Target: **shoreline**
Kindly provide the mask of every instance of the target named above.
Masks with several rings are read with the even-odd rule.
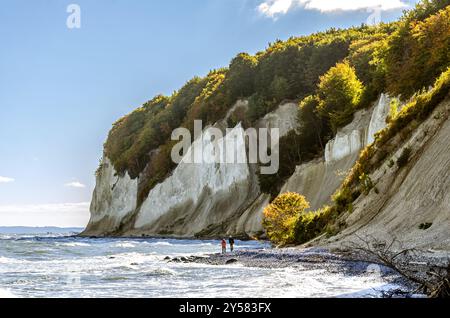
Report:
[[[373,262],[348,258],[343,254],[335,252],[331,252],[324,248],[303,248],[291,247],[291,248],[252,249],[229,252],[224,255],[220,253],[209,254],[202,256],[177,257],[171,258],[167,256],[164,260],[168,262],[183,263],[190,263],[214,266],[237,266],[252,267],[268,269],[283,269],[290,268],[301,271],[307,271],[322,270],[332,274],[340,274],[346,276],[366,276],[369,278],[379,278],[383,281],[385,286],[389,286],[392,288],[382,289],[379,291],[381,296],[392,297],[425,297],[424,295],[416,293],[417,285],[402,276],[394,270],[384,265]]]
[[[359,250],[350,247],[338,248],[334,245],[303,246],[280,247],[273,247],[249,248],[223,254],[218,252],[201,255],[197,254],[171,257],[167,256],[162,260],[167,262],[200,264],[212,266],[237,266],[270,269],[277,269],[290,268],[301,271],[310,271],[321,270],[331,274],[339,274],[348,277],[365,277],[369,279],[374,279],[376,274],[384,284],[378,292],[382,298],[398,298],[427,297],[424,293],[429,294],[429,271],[438,268],[444,268],[448,262],[449,252],[445,250],[415,250],[413,257],[408,257],[399,253],[398,266],[393,266],[389,263],[363,253]],[[129,239],[133,240],[164,239],[183,241],[220,241],[214,238],[190,238],[151,236],[141,237],[132,236],[128,237],[89,237],[76,235],[77,238],[100,239]],[[242,242],[254,241],[270,244],[267,240],[250,239]],[[424,291],[420,286],[425,287],[424,281],[427,287]],[[415,275],[403,275],[409,272]]]
[[[359,297],[394,298],[426,297],[422,292],[418,293],[418,285],[409,280],[393,269],[363,255],[357,255],[354,250],[339,250],[328,246],[324,247],[295,247],[275,248],[267,244],[250,244],[243,242],[237,242],[235,251],[224,254],[219,253],[219,244],[215,245],[213,240],[209,240],[206,248],[195,248],[196,244],[203,247],[201,240],[194,242],[194,248],[189,248],[189,243],[182,243],[193,240],[182,239],[172,240],[171,245],[176,246],[181,245],[175,249],[156,247],[157,257],[146,263],[141,264],[142,260],[123,260],[136,271],[141,270],[135,266],[155,266],[160,269],[172,268],[192,271],[205,270],[209,273],[222,273],[229,276],[248,271],[283,277],[292,275],[292,279],[286,282],[290,287],[289,282],[294,282],[299,294],[303,294],[302,284],[308,282],[305,286],[319,286],[316,293],[332,294],[335,288],[348,288],[349,294],[341,294],[331,297]],[[114,240],[136,241],[136,245],[121,246],[117,253],[133,253],[135,246],[144,257],[153,254],[151,246],[141,242],[149,241],[158,243],[164,239],[103,237],[95,239],[111,241],[108,246],[116,246]],[[420,255],[410,260],[411,268],[418,269],[421,273],[419,261],[424,262],[429,260]],[[69,238],[75,242],[80,242],[96,241],[92,238],[72,236],[66,236],[62,239]],[[108,261],[117,257],[110,257],[111,251],[102,254],[102,259],[108,257],[107,264],[118,261]]]

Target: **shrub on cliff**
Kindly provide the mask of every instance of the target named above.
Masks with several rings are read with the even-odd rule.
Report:
[[[307,148],[311,153],[314,148],[317,153],[325,150],[325,144],[332,138],[332,132],[328,121],[319,115],[317,109],[319,105],[320,101],[317,96],[309,96],[300,102],[298,115],[299,129],[299,134],[304,136],[302,146],[302,148]]]
[[[333,209],[327,206],[323,208],[312,212],[302,213],[298,219],[295,228],[295,239],[296,243],[301,244],[305,243],[313,239],[323,233],[326,227],[334,217]]]
[[[318,86],[318,90],[319,104],[317,108],[319,113],[324,117],[329,119],[334,131],[339,127],[343,126],[349,122],[359,103],[363,90],[363,86],[357,77],[354,68],[350,66],[347,62],[337,64],[333,67],[324,75],[320,78],[320,82]]]
[[[246,114],[250,122],[255,122],[266,114],[270,108],[267,102],[265,101],[263,96],[257,93],[254,94],[248,98],[248,109]]]
[[[404,148],[401,154],[397,160],[397,165],[400,169],[401,168],[405,166],[406,166],[410,158],[411,154],[412,153],[411,148],[407,147],[405,148]]]
[[[268,238],[274,243],[282,245],[290,244],[295,242],[295,228],[298,221],[304,211],[309,208],[309,204],[306,200],[305,197],[297,193],[288,192],[280,195],[269,205],[264,209],[264,216],[263,225],[266,231]]]

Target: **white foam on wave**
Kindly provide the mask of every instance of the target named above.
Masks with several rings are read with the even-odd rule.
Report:
[[[0,288],[0,298],[19,298],[14,294],[8,289],[4,289]]]
[[[44,295],[51,297],[73,297],[72,285],[66,287],[66,281],[78,276],[82,284],[83,292],[79,294],[84,297],[113,297],[119,295],[126,297],[205,297],[234,297],[238,295],[244,297],[376,297],[380,295],[374,289],[384,290],[390,288],[382,278],[371,272],[358,276],[353,276],[300,266],[278,269],[252,268],[239,264],[216,266],[207,264],[167,262],[166,257],[203,256],[213,252],[219,252],[219,247],[214,241],[138,240],[115,240],[69,241],[65,238],[61,240],[51,240],[40,242],[39,249],[50,248],[51,253],[35,255],[36,247],[25,241],[7,242],[8,246],[12,245],[13,249],[0,256],[0,298],[19,295],[23,297]],[[262,248],[264,244],[238,241],[238,249],[247,246]],[[60,246],[81,246],[73,249],[77,254],[75,258],[70,248],[61,248]],[[55,291],[51,286],[60,282],[61,290]],[[36,287],[40,290],[43,285],[46,291],[35,295]],[[5,250],[0,244],[0,254]],[[243,281],[236,277],[247,277]],[[89,247],[83,247],[86,242]]]
[[[126,248],[132,248],[136,247],[136,245],[132,243],[119,243],[115,244],[115,247]]]
[[[156,261],[160,259],[160,256],[157,255],[153,253],[142,253],[132,252],[134,253],[129,253],[117,254],[109,255],[108,258],[109,259],[111,263],[120,264],[118,265],[125,263],[137,263],[152,262]],[[100,260],[100,261],[104,263],[104,256],[98,259]]]
[[[151,245],[158,246],[170,246],[174,245],[168,242],[154,242],[156,243],[151,243]]]
[[[381,283],[377,285],[374,285],[373,287],[360,290],[353,292],[340,294],[334,297],[338,298],[379,298],[382,296],[383,292],[387,292],[398,289],[401,289],[402,286],[394,284],[391,284]]]
[[[92,245],[85,243],[79,243],[73,242],[71,243],[65,243],[57,244],[61,246],[74,247],[88,247]]]
[[[19,260],[6,257],[0,256],[0,264],[10,264],[17,263]]]

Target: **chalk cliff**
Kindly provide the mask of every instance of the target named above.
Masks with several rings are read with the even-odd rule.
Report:
[[[127,173],[123,176],[118,176],[112,164],[108,158],[104,158],[101,163],[97,172],[96,185],[92,200],[90,209],[91,213],[91,217],[85,233],[92,234],[100,234],[107,235],[114,232],[122,224],[129,214],[133,212],[136,208],[137,203],[138,183],[138,179],[132,180]]]
[[[300,193],[305,196],[310,203],[312,209],[317,209],[326,204],[331,202],[331,197],[340,185],[348,172],[357,160],[359,153],[365,146],[373,141],[373,134],[386,126],[386,121],[389,111],[390,98],[386,95],[382,94],[377,102],[371,109],[365,110],[361,110],[355,113],[353,121],[346,126],[338,130],[336,137],[326,144],[324,158],[318,159],[301,165],[297,167],[295,172],[282,188],[282,192],[295,192]]]
[[[152,189],[140,207],[137,206],[137,197],[139,178],[131,180],[127,174],[123,177],[117,176],[109,160],[105,157],[99,171],[91,207],[91,219],[83,235],[101,236],[105,235],[154,236],[160,235],[165,236],[188,237],[200,236],[207,237],[227,234],[237,236],[256,236],[262,234],[262,211],[269,201],[269,196],[261,194],[258,184],[255,165],[244,163],[211,163],[193,164],[182,161],[168,178]],[[298,107],[296,103],[284,103],[273,112],[268,114],[257,123],[257,127],[279,128],[281,137],[297,126],[296,118]],[[233,131],[223,137],[225,141],[231,138],[235,139],[236,144],[237,162],[246,162],[247,145],[240,123]],[[192,151],[202,143],[205,154],[212,153],[206,149],[213,147],[207,128],[203,135],[194,142],[185,157],[190,157]],[[240,100],[231,110],[241,107],[246,107],[247,103]],[[225,119],[214,126],[223,130]],[[213,158],[205,158],[204,162],[211,162]],[[220,139],[217,144],[222,144]]]
[[[270,201],[270,196],[260,192],[255,165],[244,163],[233,164],[219,163],[210,163],[196,164],[181,162],[168,178],[153,188],[140,206],[137,205],[139,178],[132,180],[128,175],[118,176],[109,160],[105,158],[100,166],[91,207],[91,220],[83,235],[171,236],[182,237],[211,237],[223,235],[250,237],[262,235],[262,211]],[[373,130],[384,128],[389,106],[389,98],[383,94],[372,109],[358,111],[349,125],[339,130],[335,138],[326,145],[324,158],[301,165],[283,187],[282,192],[293,191],[304,194],[311,203],[312,208],[317,208],[329,202],[331,196],[341,183],[343,175],[356,161],[359,151],[372,139]],[[258,121],[256,127],[279,128],[281,137],[296,128],[298,107],[296,103],[285,103]],[[233,131],[223,137],[225,141],[230,138],[236,139],[238,162],[245,162],[248,150],[241,126],[237,125]],[[185,158],[189,157],[196,147],[202,146],[204,150],[213,147],[206,128],[202,136],[194,142]],[[239,101],[231,110],[227,116],[238,107],[247,107],[246,101]],[[218,122],[215,127],[223,130],[227,117],[222,122]]]
[[[450,146],[450,120],[450,101],[448,98],[437,107],[427,120],[415,129],[411,137],[403,141],[401,136],[396,136],[396,142],[402,145],[397,151],[386,158],[383,164],[369,176],[375,186],[368,195],[361,196],[354,202],[352,213],[347,213],[341,216],[340,221],[347,225],[345,229],[336,236],[321,242],[333,246],[341,246],[350,241],[361,243],[359,238],[374,237],[383,241],[398,240],[404,248],[415,248],[439,250],[448,250],[450,245]],[[411,157],[405,167],[399,168],[396,163],[406,147],[411,151]]]

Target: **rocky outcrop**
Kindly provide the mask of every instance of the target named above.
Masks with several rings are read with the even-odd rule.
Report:
[[[295,192],[300,193],[305,196],[310,203],[311,209],[315,210],[327,204],[331,203],[331,197],[341,184],[347,173],[353,166],[359,156],[359,152],[368,144],[373,142],[375,133],[386,126],[386,119],[389,113],[389,108],[390,100],[384,93],[371,109],[365,110],[361,110],[355,113],[353,121],[348,125],[338,130],[336,137],[326,144],[324,158],[318,159],[301,165],[297,167],[295,172],[288,180],[282,189],[282,192]]]
[[[373,172],[370,176],[374,186],[368,195],[362,195],[353,203],[353,212],[344,214],[340,221],[347,224],[346,228],[336,236],[321,243],[327,243],[333,246],[342,246],[350,241],[361,243],[359,238],[374,237],[382,241],[398,240],[404,248],[416,248],[427,249],[432,248],[436,256],[439,249],[448,251],[450,244],[450,141],[448,137],[450,133],[450,100],[448,99],[437,107],[428,119],[414,130],[413,136],[406,140],[402,140],[402,136],[396,136],[394,142],[400,145],[395,153],[386,159],[382,166]],[[396,163],[398,159],[406,148],[410,148],[411,156],[406,166],[399,168]]]
[[[327,143],[325,149],[325,162],[329,164],[342,159],[358,152],[366,145],[368,137],[368,128],[371,123],[371,114],[375,112],[378,108],[382,108],[379,103],[373,111],[362,110],[357,112],[354,116],[353,122],[343,128],[339,129],[334,139]]]
[[[229,219],[245,207],[251,204],[256,198],[259,192],[252,167],[246,163],[225,164],[209,163],[214,161],[213,153],[206,148],[211,146],[211,137],[206,129],[201,138],[195,141],[184,158],[191,158],[192,154],[196,148],[203,147],[204,163],[189,163],[181,162],[170,177],[150,191],[149,195],[142,205],[138,213],[134,228],[137,232],[158,234],[162,233],[179,236],[193,236],[215,225],[220,224]],[[239,124],[234,130],[218,141],[221,155],[224,151],[223,144],[233,138],[237,143],[237,162],[246,162],[246,152],[245,137]]]
[[[86,235],[107,235],[116,231],[127,217],[135,211],[137,203],[138,183],[138,179],[132,180],[127,173],[123,176],[119,176],[116,172],[112,164],[108,158],[104,158],[101,163],[97,173],[96,182],[96,186],[90,206],[91,217],[88,225],[84,233]]]
[[[269,129],[274,128],[278,128],[280,136],[284,136],[292,130],[296,129],[298,124],[296,119],[298,112],[298,103],[289,102],[281,105],[273,112],[269,113],[262,118],[256,125],[257,128],[265,128]]]
[[[214,158],[205,158],[202,164],[189,163],[183,160],[168,178],[152,189],[140,207],[136,206],[139,178],[132,180],[127,176],[115,176],[115,172],[109,160],[105,158],[105,166],[100,169],[91,209],[91,220],[83,235],[103,236],[101,235],[158,236],[195,237],[193,236],[209,237],[221,235],[247,236],[259,236],[262,232],[262,210],[268,204],[270,197],[260,193],[256,173],[256,165],[245,163],[212,163]],[[281,137],[297,127],[297,113],[298,107],[296,103],[284,103],[272,113],[268,114],[258,122],[257,127],[279,128]],[[236,145],[237,162],[247,162],[247,143],[240,124],[234,130],[223,137],[225,142],[232,138]],[[202,146],[204,155],[211,155],[212,141],[206,128],[202,136],[195,141],[184,158],[188,158],[196,148]],[[247,101],[238,101],[231,109],[230,113],[238,107],[247,107]],[[216,124],[215,128],[224,130],[226,119]],[[222,140],[217,140],[218,145],[223,145]],[[117,181],[117,189],[111,186]]]
[[[358,154],[356,151],[353,155],[349,155],[339,160],[337,160],[327,164],[324,159],[318,159],[299,166],[297,167],[295,172],[288,180],[283,187],[281,191],[282,193],[289,192],[296,192],[304,195],[307,200],[310,204],[311,209],[315,210],[320,208],[324,205],[331,203],[331,197],[341,184],[347,171],[351,168],[358,158]]]
[[[375,138],[375,134],[381,130],[386,127],[386,120],[390,112],[390,104],[391,100],[387,94],[381,94],[380,98],[376,107],[372,114],[368,130],[366,144],[370,144],[374,142]]]

